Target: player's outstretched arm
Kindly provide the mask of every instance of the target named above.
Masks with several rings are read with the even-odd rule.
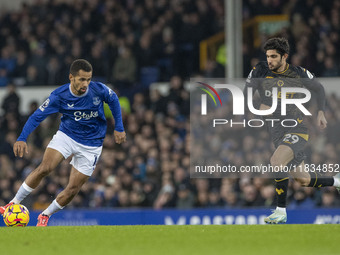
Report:
[[[114,133],[115,142],[119,144],[120,144],[126,141],[126,135],[125,131],[121,132],[115,130]]]
[[[23,141],[16,141],[13,146],[13,151],[15,156],[18,157],[16,156],[23,157],[24,155],[24,153],[28,153],[28,150],[27,143]]]
[[[327,126],[327,121],[324,115],[324,112],[320,110],[318,113],[317,120],[317,124],[321,129],[325,129]]]

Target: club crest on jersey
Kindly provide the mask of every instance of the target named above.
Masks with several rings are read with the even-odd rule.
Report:
[[[93,97],[93,104],[95,105],[99,105],[101,102],[99,97]]]
[[[50,99],[49,98],[44,101],[44,102],[39,108],[42,112],[46,109],[44,108],[47,108],[50,102]]]
[[[280,88],[281,87],[284,85],[284,82],[281,80],[278,80],[277,84]]]

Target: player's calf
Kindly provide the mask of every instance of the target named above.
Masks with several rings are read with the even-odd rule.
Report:
[[[317,188],[329,186],[333,186],[338,187],[338,185],[336,182],[336,177],[326,176],[324,176],[316,172],[310,172],[310,181],[307,186],[310,187],[317,187]]]

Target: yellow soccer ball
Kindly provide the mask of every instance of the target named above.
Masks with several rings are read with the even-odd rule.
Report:
[[[12,204],[11,206],[7,207],[3,215],[3,219],[5,223],[8,227],[23,227],[27,226],[28,223],[30,218],[28,209],[23,205],[19,204]]]

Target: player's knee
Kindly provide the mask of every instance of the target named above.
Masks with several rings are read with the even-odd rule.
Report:
[[[79,187],[74,185],[70,185],[65,189],[67,189],[67,193],[68,193],[70,197],[74,197],[79,191]]]
[[[270,160],[270,164],[273,166],[278,166],[282,165],[282,161],[281,160],[278,156],[274,155],[273,155]]]
[[[310,178],[295,178],[295,181],[299,182],[301,186],[307,187],[308,186],[310,182]]]
[[[42,176],[46,176],[50,174],[53,170],[53,166],[52,168],[51,164],[42,162],[39,166],[38,169],[37,169]]]

